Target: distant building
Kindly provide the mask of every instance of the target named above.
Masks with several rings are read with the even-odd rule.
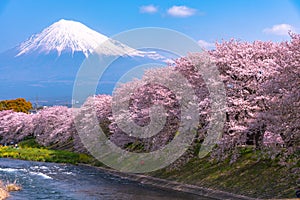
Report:
[[[37,114],[38,112],[38,110],[36,109],[32,109],[28,111],[30,115],[31,114]]]

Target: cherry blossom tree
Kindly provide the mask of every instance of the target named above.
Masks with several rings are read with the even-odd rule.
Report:
[[[136,80],[124,84],[117,88],[114,94],[115,97],[119,97],[112,102],[115,107],[122,103],[128,101],[126,108],[120,107],[118,109],[118,115],[116,115],[111,118],[112,122],[110,126],[110,130],[112,134],[110,138],[114,143],[123,148],[133,143],[137,144],[140,143],[146,151],[156,150],[165,144],[175,135],[178,124],[178,104],[174,95],[169,89],[157,83],[156,77],[166,78],[172,69],[168,68],[161,69],[152,69],[145,72],[145,74],[141,80]],[[161,130],[152,130],[157,131],[153,137],[145,138],[139,138],[132,136],[130,132],[126,132],[119,127],[117,121],[121,121],[125,124],[130,124],[130,120],[139,126],[144,127],[150,124],[150,108],[156,105],[163,106],[165,110],[160,113],[156,113],[155,115],[160,115],[166,117],[166,122]],[[128,108],[129,114],[126,111]]]
[[[279,134],[282,138],[286,147],[291,154],[296,151],[300,151],[300,128],[299,124],[300,114],[300,53],[300,35],[290,33],[292,41],[283,43],[285,50],[280,57],[282,61],[280,65],[276,68],[276,72],[266,81],[262,88],[262,92],[268,99],[268,109],[262,116],[268,126],[268,128],[271,132]]]
[[[112,97],[109,95],[93,95],[95,96],[88,97],[82,106],[76,110],[73,110],[73,115],[75,118],[76,124],[76,128],[81,130],[84,134],[89,134],[89,133],[95,126],[95,124],[93,124],[92,113],[95,113],[96,117],[98,121],[95,123],[98,123],[103,132],[108,136],[110,135],[109,124],[110,126],[112,114],[111,107],[111,103]],[[73,136],[74,138],[74,149],[78,152],[89,153],[84,145],[82,141],[82,139],[77,131],[76,132]]]
[[[10,110],[6,110],[4,111],[0,111],[0,142],[3,144],[16,143],[20,141],[29,136],[33,136],[33,131],[34,125],[33,123],[34,117],[33,115],[29,115],[25,113],[21,112],[15,112]]]
[[[36,140],[40,145],[47,146],[55,145],[56,147],[62,146],[71,141],[73,137],[73,135],[76,131],[74,124],[73,117],[71,109],[64,106],[54,106],[52,107],[44,108],[37,114],[34,120],[34,128],[33,133],[36,138]]]
[[[221,143],[229,148],[233,148],[238,145],[245,144],[254,144],[258,147],[261,146],[264,132],[267,125],[257,120],[257,115],[266,110],[266,104],[267,98],[259,93],[261,86],[267,79],[275,73],[277,68],[282,64],[282,59],[285,48],[284,43],[279,43],[256,41],[252,43],[245,42],[241,42],[234,40],[229,40],[231,41],[216,44],[216,50],[210,52],[214,61],[218,67],[222,78],[226,87],[228,111],[226,112],[227,120],[224,131],[225,135]]]

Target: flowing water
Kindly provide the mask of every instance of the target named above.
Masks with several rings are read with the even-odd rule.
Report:
[[[35,200],[39,199],[56,200],[103,200],[164,200],[209,199],[207,198],[179,192],[164,190],[153,187],[143,185],[136,182],[130,181],[107,174],[92,167],[68,165],[52,163],[46,163],[26,161],[7,159],[0,158],[0,180],[7,182],[15,182],[22,186],[22,191],[12,192],[9,200]]]

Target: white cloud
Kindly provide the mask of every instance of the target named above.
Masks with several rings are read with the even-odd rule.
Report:
[[[168,58],[162,61],[166,63],[166,64],[170,64],[171,65],[175,64],[175,59],[172,59]]]
[[[190,8],[186,6],[173,6],[167,10],[167,13],[172,16],[175,17],[188,17],[194,15],[196,13],[196,9]]]
[[[157,7],[153,5],[148,5],[144,6],[141,6],[140,8],[140,12],[143,13],[151,13],[149,14],[156,13],[158,11],[158,7]]]
[[[208,42],[204,40],[199,40],[198,43],[202,48],[207,49],[214,48],[215,46],[215,44],[213,43]]]
[[[296,32],[294,27],[292,25],[288,24],[278,24],[271,27],[272,28],[267,28],[262,31],[267,34],[282,35],[288,35],[288,33],[289,31]]]

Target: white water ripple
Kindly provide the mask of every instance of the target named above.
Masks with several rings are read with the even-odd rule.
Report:
[[[9,173],[21,171],[24,172],[26,172],[26,169],[22,169],[8,168],[0,168],[0,171],[5,172],[9,172]]]
[[[43,173],[39,172],[30,172],[31,175],[36,175],[40,176],[45,179],[53,179],[53,178]]]

